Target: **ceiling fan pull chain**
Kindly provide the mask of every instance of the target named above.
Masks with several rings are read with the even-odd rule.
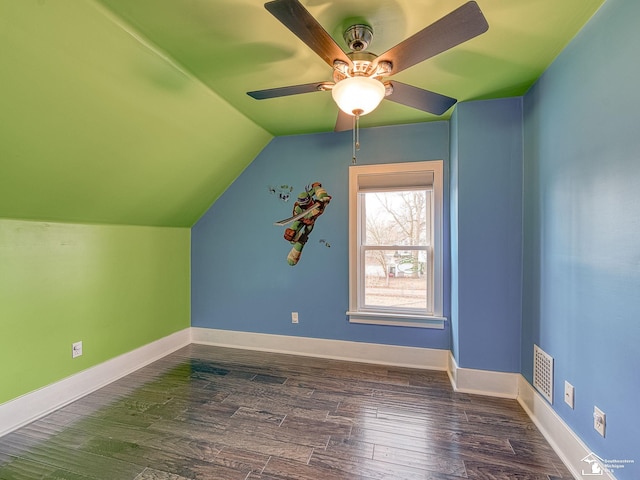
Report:
[[[352,164],[356,164],[356,153],[360,148],[359,122],[361,110],[354,110],[354,114],[353,127],[352,132],[353,130],[353,151]]]
[[[355,116],[354,115],[353,120],[352,137],[353,141],[352,152],[352,164],[356,164],[357,157],[356,156],[356,145],[357,141],[356,139],[356,135],[357,117]]]

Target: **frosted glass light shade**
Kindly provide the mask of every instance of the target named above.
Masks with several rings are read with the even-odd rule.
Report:
[[[334,100],[340,109],[347,114],[355,116],[354,112],[359,111],[359,115],[364,115],[374,110],[385,96],[385,87],[382,82],[371,77],[359,76],[355,76],[346,78],[336,83],[332,90],[332,95]]]

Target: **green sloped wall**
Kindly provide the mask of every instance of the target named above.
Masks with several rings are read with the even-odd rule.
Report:
[[[172,226],[191,226],[273,137],[238,112],[199,81],[97,2],[73,0],[37,1],[0,0],[0,91],[2,127],[0,133],[0,218],[121,224]]]

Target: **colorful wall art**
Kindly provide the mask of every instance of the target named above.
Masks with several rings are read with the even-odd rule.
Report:
[[[291,223],[291,226],[286,228],[284,234],[284,239],[288,241],[293,245],[287,257],[287,261],[289,265],[294,266],[299,262],[303,248],[307,242],[317,219],[323,213],[331,198],[320,182],[314,182],[306,187],[304,192],[299,194],[293,208],[292,216],[274,223],[278,226],[285,226]]]

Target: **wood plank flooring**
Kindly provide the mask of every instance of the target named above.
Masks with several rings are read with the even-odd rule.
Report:
[[[0,480],[40,479],[171,480],[197,479],[238,480],[431,479],[438,480],[487,479],[547,480],[573,478],[516,401],[454,393],[445,373],[335,361],[196,345],[191,345],[0,439]]]

